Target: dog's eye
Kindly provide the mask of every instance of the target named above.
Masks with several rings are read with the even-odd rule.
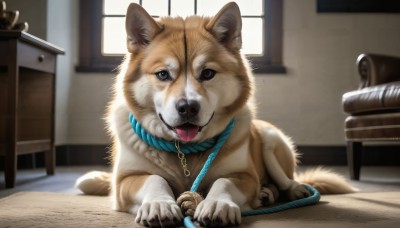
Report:
[[[211,80],[216,74],[216,71],[214,70],[208,69],[204,69],[201,73],[201,74],[199,79],[203,81]]]
[[[169,72],[165,70],[161,70],[161,71],[155,73],[156,76],[159,80],[164,81],[171,80],[171,78]]]

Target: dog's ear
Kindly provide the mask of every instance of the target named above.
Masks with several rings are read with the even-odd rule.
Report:
[[[131,3],[128,8],[126,15],[126,22],[125,22],[127,37],[127,47],[129,52],[133,53],[142,48],[146,47],[157,34],[161,31],[161,27],[157,23],[141,6],[135,3]]]
[[[212,20],[206,25],[206,29],[211,32],[218,41],[229,48],[233,49],[238,51],[242,46],[241,31],[242,27],[242,23],[240,10],[238,6],[235,2],[230,2],[224,6]]]

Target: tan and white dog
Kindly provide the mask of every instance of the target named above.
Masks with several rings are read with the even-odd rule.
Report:
[[[156,21],[139,5],[132,3],[128,8],[126,18],[127,46],[128,52],[115,82],[115,94],[108,111],[107,121],[113,141],[111,160],[113,165],[112,173],[91,172],[78,179],[77,185],[85,194],[112,195],[112,209],[136,214],[136,223],[147,226],[164,226],[180,224],[183,217],[181,210],[176,201],[178,196],[189,189],[211,151],[186,155],[187,167],[191,174],[189,177],[185,176],[181,162],[176,153],[169,153],[157,150],[143,142],[134,132],[128,119],[131,112],[148,133],[163,140],[195,143],[216,137],[225,129],[230,121],[235,118],[235,126],[231,134],[219,153],[198,190],[205,198],[195,210],[194,219],[204,225],[235,225],[241,222],[240,211],[259,207],[275,201],[279,193],[290,200],[304,198],[310,194],[303,184],[310,184],[323,193],[345,193],[354,191],[343,178],[326,170],[316,169],[295,178],[296,159],[297,155],[291,140],[278,129],[269,123],[255,119],[253,75],[246,59],[241,53],[241,15],[237,4],[229,3],[222,8],[217,15],[211,18],[193,16],[185,18],[163,17]]]

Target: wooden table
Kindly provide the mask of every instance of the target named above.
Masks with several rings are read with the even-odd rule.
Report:
[[[57,54],[64,54],[64,50],[56,46],[34,36],[24,32],[10,31],[0,31],[0,156],[5,156],[5,181],[7,189],[15,186],[15,182],[17,167],[17,156],[23,154],[27,154],[39,152],[45,152],[46,173],[53,176],[55,167],[54,134],[55,98],[56,64]]]

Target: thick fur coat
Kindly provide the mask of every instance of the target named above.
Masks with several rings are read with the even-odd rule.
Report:
[[[296,158],[297,154],[291,140],[280,130],[269,123],[254,118],[256,110],[253,100],[254,89],[252,72],[246,59],[241,53],[241,16],[238,6],[234,3],[228,3],[212,18],[193,16],[184,19],[179,17],[174,18],[166,17],[155,20],[139,5],[131,4],[127,10],[126,21],[127,43],[128,53],[122,65],[114,87],[115,93],[108,110],[107,121],[113,144],[111,157],[113,168],[111,173],[91,172],[77,180],[77,185],[85,194],[112,195],[112,209],[134,214],[137,223],[147,226],[163,226],[180,224],[183,217],[181,210],[175,201],[182,193],[189,190],[193,181],[205,162],[210,151],[185,156],[190,176],[185,176],[181,162],[176,154],[157,150],[143,142],[134,132],[128,119],[131,112],[147,132],[156,137],[181,143],[194,143],[217,137],[226,127],[231,120],[235,117],[235,126],[227,141],[223,146],[200,186],[199,191],[205,198],[196,208],[194,218],[203,225],[238,225],[241,220],[240,210],[255,208],[275,202],[279,195],[289,200],[303,198],[310,195],[304,184],[314,185],[321,193],[345,193],[354,191],[343,178],[326,170],[316,169],[295,178]]]

